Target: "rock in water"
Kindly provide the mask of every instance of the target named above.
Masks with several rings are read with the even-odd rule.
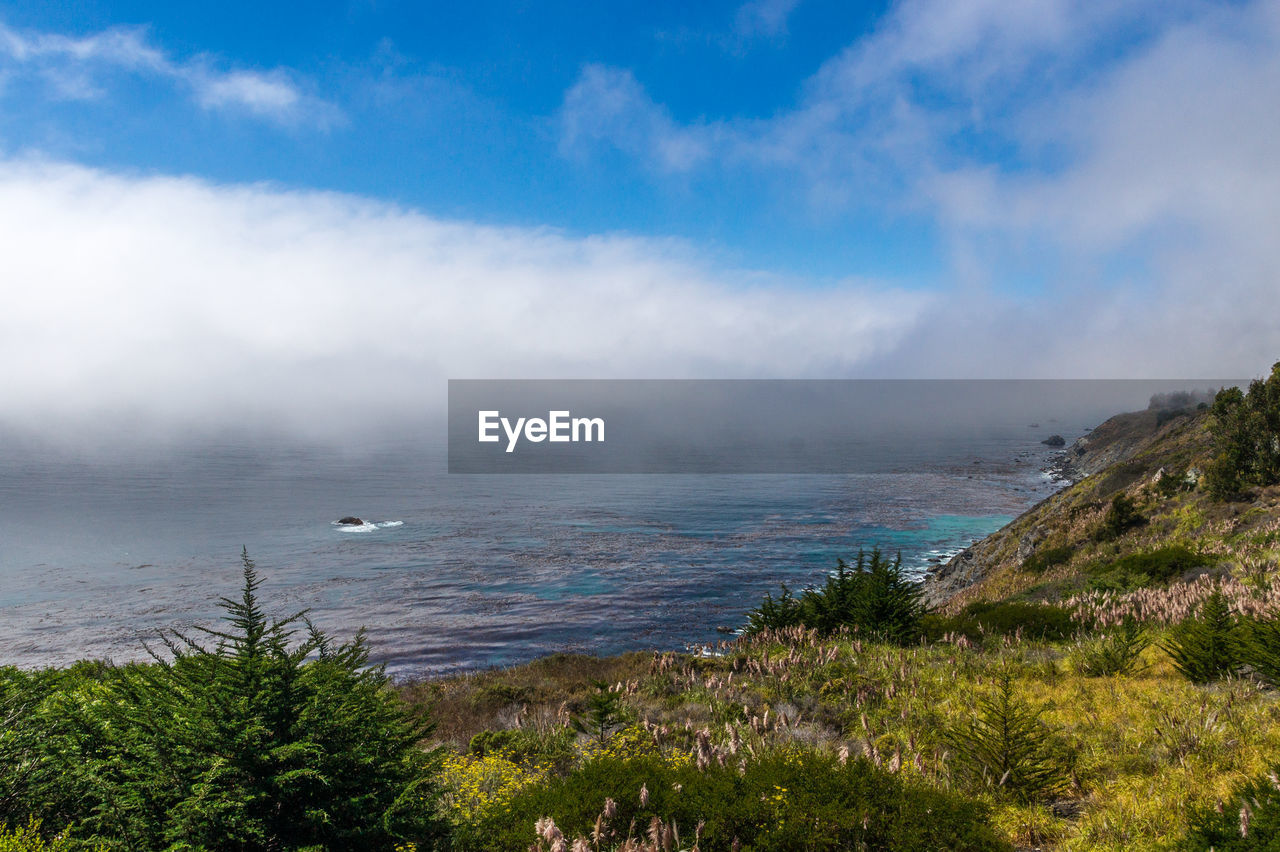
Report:
[[[1065,439],[1060,435],[1055,434],[1044,440],[1040,443],[1052,447],[1063,447],[1066,443]]]
[[[347,516],[339,519],[338,523],[342,525],[364,525],[365,523],[361,518],[353,516]]]

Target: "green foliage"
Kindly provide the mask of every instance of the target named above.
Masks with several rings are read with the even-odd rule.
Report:
[[[1165,584],[1185,574],[1215,564],[1212,556],[1198,553],[1182,545],[1169,545],[1147,553],[1132,553],[1111,562],[1097,562],[1089,568],[1090,580],[1089,589],[1096,591],[1129,591],[1158,584]]]
[[[1030,801],[1042,799],[1062,788],[1065,774],[1055,758],[1051,741],[1052,733],[1040,718],[1043,709],[1034,709],[1016,697],[1012,673],[1006,668],[997,675],[992,691],[978,700],[977,711],[969,723],[948,730],[946,739],[954,751],[956,773],[961,781],[974,788],[991,788],[996,792],[1016,799]]]
[[[1274,852],[1280,848],[1280,779],[1280,767],[1275,767],[1268,775],[1253,779],[1238,787],[1223,807],[1206,807],[1198,809],[1191,817],[1189,831],[1177,848],[1189,852],[1204,852],[1209,849],[1218,852]]]
[[[260,579],[246,553],[241,597],[221,599],[227,628],[200,631],[217,643],[208,649],[192,636],[175,634],[162,638],[168,652],[150,664],[103,670],[99,679],[84,678],[45,693],[29,724],[44,735],[35,755],[50,772],[29,782],[23,796],[28,810],[45,812],[47,824],[72,824],[75,835],[117,848],[298,849],[391,849],[401,838],[429,844],[436,833],[431,756],[417,745],[429,728],[397,700],[382,669],[370,668],[362,637],[337,647],[300,615],[269,621],[258,602]],[[305,640],[294,643],[292,629],[300,622],[308,627]]]
[[[911,850],[1007,850],[1011,847],[989,826],[983,805],[876,768],[858,757],[843,764],[829,754],[791,748],[769,753],[740,766],[714,764],[702,771],[687,763],[675,763],[656,755],[601,755],[564,777],[524,789],[513,798],[509,811],[464,829],[454,840],[458,850],[510,850],[530,847],[536,820],[550,816],[567,838],[590,837],[600,817],[603,842],[588,848],[615,849],[629,836],[641,837],[655,817],[678,826],[682,848],[690,847],[698,824],[704,822],[698,846],[703,852],[866,849]],[[605,818],[606,799],[613,799],[617,813]],[[647,803],[641,803],[640,788],[648,791]]]
[[[767,592],[760,605],[749,613],[745,630],[749,635],[768,630],[777,630],[800,625],[802,617],[801,603],[792,594],[785,582],[781,587],[779,598],[775,599]]]
[[[486,730],[475,735],[469,742],[468,752],[477,757],[500,755],[513,762],[524,764],[545,760],[557,763],[567,762],[572,756],[572,735],[569,731],[557,730],[546,733],[524,728],[501,730]]]
[[[74,846],[66,832],[46,838],[42,833],[40,821],[33,818],[26,825],[6,830],[0,827],[0,852],[67,852],[74,848],[84,849],[84,846]]]
[[[1160,478],[1156,484],[1156,490],[1163,497],[1168,498],[1182,492],[1192,490],[1194,483],[1187,480],[1187,473],[1184,469],[1176,471],[1166,471]]]
[[[876,548],[870,555],[860,551],[854,566],[850,567],[843,559],[837,561],[836,571],[827,577],[822,587],[805,591],[797,601],[783,585],[781,598],[766,596],[762,604],[748,615],[747,633],[800,625],[828,635],[846,627],[868,637],[899,644],[912,644],[922,636],[921,619],[925,611],[920,599],[920,585],[906,577],[901,568],[901,555],[891,561]]]
[[[1199,618],[1191,618],[1174,628],[1164,647],[1171,657],[1175,668],[1185,677],[1194,683],[1205,684],[1237,672],[1241,664],[1241,647],[1239,626],[1229,610],[1228,604],[1221,592],[1215,592],[1204,602]]]
[[[1068,562],[1077,549],[1069,545],[1050,548],[1043,548],[1035,552],[1023,562],[1023,569],[1034,574],[1039,574],[1051,567]]]
[[[1250,487],[1280,484],[1280,362],[1277,362],[1266,380],[1254,380],[1245,395],[1237,388],[1225,388],[1218,393],[1212,408],[1211,432],[1214,439],[1215,456],[1204,473],[1210,493],[1218,499],[1228,499]]]
[[[1016,634],[1028,639],[1057,640],[1067,638],[1076,632],[1077,626],[1067,610],[1053,605],[1019,601],[978,601],[968,605],[957,615],[949,617],[929,616],[926,623],[930,638],[939,638],[948,633],[958,633],[974,640],[990,635],[1012,636]]]
[[[1088,677],[1099,677],[1128,674],[1133,671],[1142,653],[1150,644],[1150,639],[1141,624],[1131,619],[1126,619],[1121,625],[1105,635],[1084,641],[1076,649],[1075,666],[1077,671]]]
[[[1109,507],[1099,527],[1094,534],[1095,539],[1099,541],[1111,541],[1116,539],[1132,528],[1143,525],[1147,522],[1147,518],[1140,513],[1134,500],[1124,494],[1116,494],[1113,498]]]
[[[1247,619],[1241,625],[1243,640],[1241,651],[1242,661],[1253,669],[1255,674],[1261,681],[1274,688],[1280,688],[1280,616],[1267,619]]]
[[[621,694],[611,691],[607,683],[600,681],[594,682],[595,691],[586,698],[587,708],[585,713],[573,717],[571,721],[574,730],[592,737],[602,746],[607,742],[610,735],[625,724],[626,717],[621,700]]]

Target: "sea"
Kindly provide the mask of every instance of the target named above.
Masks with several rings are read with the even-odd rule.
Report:
[[[263,578],[262,603],[276,617],[305,609],[317,627],[342,640],[364,627],[372,658],[399,680],[505,666],[555,652],[609,654],[633,650],[700,648],[727,639],[765,593],[819,583],[839,560],[876,547],[897,556],[916,577],[998,528],[1063,485],[1049,472],[1055,451],[1040,442],[1053,431],[1074,438],[1088,427],[1083,423],[1021,424],[962,452],[931,459],[918,445],[881,448],[885,458],[903,457],[901,469],[861,474],[450,475],[442,451],[394,439],[354,452],[230,441],[193,450],[92,458],[50,450],[0,451],[0,663],[28,667],[64,665],[80,659],[143,660],[161,632],[219,625],[219,598],[239,593],[242,553],[248,553]],[[359,516],[360,525],[336,523],[343,516]]]

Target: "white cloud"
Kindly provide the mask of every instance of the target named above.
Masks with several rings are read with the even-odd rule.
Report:
[[[119,27],[80,37],[30,31],[20,32],[0,23],[0,70],[42,81],[51,95],[64,99],[87,100],[107,97],[113,74],[125,73],[155,79],[183,88],[204,108],[242,111],[283,124],[329,125],[341,116],[334,105],[305,93],[287,70],[277,68],[269,71],[221,68],[211,57],[201,56],[179,61],[150,42],[144,29]]]
[[[184,178],[118,176],[62,163],[0,161],[0,233],[5,234],[6,273],[0,281],[0,361],[13,367],[0,372],[0,427],[49,434],[63,428],[71,438],[124,427],[141,435],[199,433],[239,424],[327,437],[441,407],[447,378],[520,377],[781,377],[846,375],[879,351],[896,347],[916,325],[929,298],[853,280],[818,289],[719,267],[681,243],[616,235],[574,237],[550,230],[493,227],[446,221],[349,196],[246,186],[219,186]]]
[[[566,94],[560,114],[562,152],[580,151],[604,141],[664,172],[686,171],[702,163],[711,152],[717,140],[715,127],[679,127],[664,108],[655,104],[629,71],[596,64],[584,66],[577,83]]]
[[[1280,356],[1280,325],[1259,318],[1273,316],[1280,279],[1280,163],[1274,155],[1280,117],[1270,106],[1280,88],[1280,1],[1263,0],[1234,4],[1187,2],[1076,3],[1069,0],[905,0],[894,5],[874,30],[831,58],[799,89],[794,106],[766,119],[727,116],[681,125],[623,69],[592,69],[595,75],[628,82],[625,87],[575,86],[574,113],[606,115],[590,138],[644,158],[674,140],[697,139],[699,157],[665,161],[665,172],[719,168],[731,179],[746,169],[774,176],[785,194],[796,188],[820,209],[910,210],[933,219],[952,265],[947,304],[952,321],[883,368],[934,373],[937,368],[1008,376],[1033,366],[1045,375],[1228,376],[1257,373]]]

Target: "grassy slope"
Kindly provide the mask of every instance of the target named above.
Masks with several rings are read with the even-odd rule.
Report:
[[[927,584],[933,602],[950,613],[975,600],[1023,599],[1058,602],[1088,589],[1093,578],[1120,558],[1178,544],[1211,557],[1215,565],[1198,573],[1248,575],[1263,572],[1280,557],[1276,532],[1280,519],[1280,487],[1256,491],[1249,502],[1224,503],[1212,500],[1200,487],[1166,495],[1155,485],[1162,473],[1180,476],[1202,470],[1209,455],[1206,413],[1199,412],[1159,423],[1154,412],[1141,412],[1115,417],[1092,432],[1080,462],[1090,475],[1046,500],[939,569]],[[1097,541],[1095,535],[1113,496],[1122,493],[1134,499],[1148,522],[1113,541]],[[1027,570],[1028,558],[1055,549],[1070,549],[1070,559],[1041,571]]]
[[[420,683],[404,689],[409,699],[430,706],[439,724],[437,737],[454,751],[447,770],[457,817],[496,806],[523,784],[538,783],[542,771],[491,756],[482,760],[465,756],[467,742],[479,731],[518,728],[551,734],[584,707],[594,679],[619,684],[632,720],[678,731],[707,729],[717,743],[729,740],[732,730],[759,749],[797,741],[832,750],[843,748],[946,787],[955,777],[942,732],[973,718],[975,703],[1002,667],[1013,667],[1019,696],[1042,710],[1068,781],[1055,795],[1036,804],[1018,804],[986,792],[999,827],[1021,848],[1104,850],[1167,848],[1182,834],[1189,807],[1215,804],[1237,784],[1280,759],[1280,704],[1274,694],[1246,680],[1196,687],[1177,675],[1159,644],[1165,629],[1158,626],[1136,674],[1092,679],[1077,672],[1078,642],[1045,643],[993,636],[977,646],[961,640],[906,650],[805,635],[726,644],[720,657],[638,653],[606,659],[561,655],[514,668]],[[945,606],[952,611],[975,599],[1064,600],[1093,615],[1140,606],[1158,622],[1185,612],[1208,582],[1178,577],[1152,591],[1091,593],[1086,589],[1115,559],[1177,543],[1212,557],[1213,565],[1197,570],[1234,586],[1237,601],[1263,595],[1273,607],[1280,602],[1273,582],[1280,553],[1280,488],[1264,490],[1245,503],[1215,504],[1199,489],[1165,495],[1153,486],[1160,468],[1179,473],[1202,466],[1208,449],[1203,414],[1158,423],[1150,412],[1116,417],[1093,432],[1077,463],[1091,473],[978,545],[959,564],[978,582],[958,590]],[[1134,497],[1149,522],[1107,543],[1093,538],[1110,500],[1118,492]],[[1023,567],[1027,558],[1050,548],[1069,548],[1067,560],[1037,573]],[[663,747],[688,750],[688,743],[675,736]],[[950,572],[957,588],[962,571]]]
[[[1247,680],[1198,688],[1176,675],[1164,653],[1154,646],[1145,651],[1146,669],[1126,677],[1087,678],[1073,670],[1074,643],[990,642],[984,647],[942,643],[908,650],[810,638],[739,644],[720,658],[635,654],[605,660],[559,656],[520,667],[419,684],[408,691],[413,699],[430,705],[441,724],[438,735],[458,756],[447,762],[451,806],[461,815],[499,806],[521,784],[537,783],[540,773],[499,758],[461,758],[470,737],[482,730],[521,727],[548,734],[559,729],[566,714],[583,710],[593,677],[605,677],[622,686],[630,718],[678,731],[707,729],[718,743],[728,741],[730,727],[757,750],[795,742],[836,750],[842,747],[944,787],[951,785],[951,760],[941,732],[973,718],[975,698],[985,693],[1000,667],[1013,667],[1020,698],[1045,709],[1042,718],[1054,732],[1055,750],[1068,772],[1058,794],[1039,804],[1018,804],[987,793],[997,824],[1019,847],[1094,850],[1159,849],[1180,837],[1190,805],[1211,805],[1244,779],[1262,773],[1280,754],[1280,703]],[[689,743],[671,737],[667,748],[688,751]]]

